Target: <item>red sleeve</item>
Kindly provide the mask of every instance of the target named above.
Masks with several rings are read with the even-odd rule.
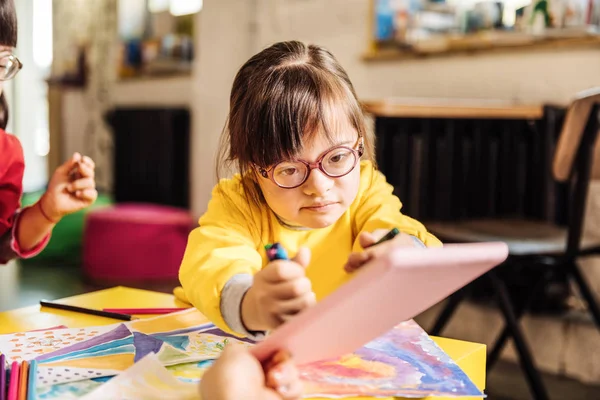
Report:
[[[50,238],[50,234],[48,235],[32,249],[26,250],[21,249],[16,239],[18,227],[18,221],[22,211],[20,208],[20,201],[22,194],[22,183],[24,171],[24,157],[22,148],[18,139],[14,136],[8,134],[0,129],[0,264],[4,264],[14,257],[28,258],[36,255],[42,251],[48,243]]]
[[[6,262],[17,255],[13,248],[14,244],[14,226],[20,205],[20,200],[22,193],[22,182],[24,171],[24,160],[23,151],[20,143],[16,137],[8,134],[0,129],[0,265]]]
[[[38,254],[46,247],[49,242],[52,233],[49,233],[38,243],[32,248],[28,250],[22,249],[17,240],[18,235],[19,223],[19,218],[22,216],[23,210],[28,209],[27,208],[17,211],[13,225],[13,228],[10,233],[10,247],[6,257],[0,249],[0,264],[4,262],[5,263],[11,258],[15,256],[21,258],[29,258],[34,256]]]
[[[25,209],[20,209],[20,202],[22,194],[22,184],[24,172],[24,158],[22,146],[16,137],[7,133],[0,129],[0,264],[4,264],[14,257],[29,258],[39,254],[46,246],[49,242],[51,234],[46,235],[42,240],[31,249],[22,249],[17,241],[19,225],[19,219]]]
[[[20,201],[22,194],[22,183],[24,171],[24,160],[23,151],[20,143],[16,137],[5,133],[4,131],[0,130],[0,229],[0,237],[12,229],[15,219],[15,215],[20,206]]]

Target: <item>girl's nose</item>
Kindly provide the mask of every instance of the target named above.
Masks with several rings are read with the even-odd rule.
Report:
[[[310,172],[309,176],[306,181],[302,187],[305,194],[310,196],[319,197],[325,194],[333,187],[334,183],[334,178],[329,177],[321,171],[316,168]]]

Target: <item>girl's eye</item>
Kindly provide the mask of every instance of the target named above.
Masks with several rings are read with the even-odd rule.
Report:
[[[343,151],[336,153],[329,157],[328,160],[330,163],[334,163],[334,164],[343,162],[343,160],[344,162],[349,155],[350,154],[346,151]]]
[[[291,176],[298,173],[298,168],[294,166],[286,166],[282,167],[276,169],[276,175],[284,177],[287,176]]]
[[[337,154],[339,155],[335,155],[331,158],[330,159],[331,162],[335,163],[339,162],[343,160],[345,156],[344,154]]]

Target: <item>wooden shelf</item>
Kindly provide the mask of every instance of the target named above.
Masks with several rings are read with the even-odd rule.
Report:
[[[395,99],[367,100],[361,102],[366,112],[378,117],[407,118],[464,118],[487,119],[513,119],[536,120],[543,118],[543,106],[534,104],[529,105],[497,100],[477,99],[449,99],[421,98],[417,99],[411,98],[404,99],[399,98]]]
[[[180,71],[168,73],[156,74],[143,74],[130,76],[118,77],[117,80],[118,83],[143,82],[146,81],[160,81],[172,79],[189,78],[192,76],[191,70],[187,71]]]
[[[191,105],[193,84],[191,74],[179,74],[179,75],[140,77],[116,81],[111,94],[113,104],[117,106],[147,106],[186,107]]]
[[[520,36],[511,41],[508,34],[503,39],[499,40],[486,35],[478,35],[478,36],[449,39],[437,49],[426,50],[414,49],[402,49],[398,47],[382,48],[372,48],[363,55],[363,60],[368,61],[403,60],[419,59],[431,57],[439,57],[457,55],[492,53],[512,51],[520,51],[566,49],[589,47],[600,47],[600,35],[588,35],[576,37],[529,37]]]

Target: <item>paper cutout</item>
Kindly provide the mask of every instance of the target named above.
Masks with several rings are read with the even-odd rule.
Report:
[[[185,311],[164,315],[153,318],[136,320],[127,323],[130,328],[136,331],[147,334],[157,334],[163,332],[170,332],[187,329],[191,327],[197,327],[204,324],[212,325],[207,318],[195,309],[194,308]]]
[[[135,363],[147,355],[151,353],[158,353],[163,345],[164,341],[154,337],[144,334],[138,332],[134,332],[133,335],[134,335],[133,340],[135,348]]]
[[[87,379],[82,381],[72,382],[37,388],[37,400],[71,400],[78,399],[96,389],[104,384],[104,381]]]
[[[70,360],[60,361],[48,364],[41,364],[47,366],[60,367],[58,366],[66,367],[87,368],[95,371],[96,372],[102,372],[110,370],[114,370],[123,371],[133,365],[134,361],[134,353],[129,354],[122,354],[103,356],[99,356]],[[107,376],[104,374],[95,374],[98,376]]]
[[[125,338],[131,335],[130,331],[124,324],[120,324],[117,328],[104,333],[87,340],[80,341],[74,344],[62,348],[53,352],[52,353],[52,359],[67,354],[72,354],[78,351],[85,351],[92,347]],[[49,353],[35,358],[40,362],[50,359]],[[85,332],[83,331],[76,334],[76,338],[85,338]]]
[[[100,326],[101,327],[65,329],[60,328],[47,330],[18,333],[7,335],[0,335],[0,351],[6,356],[7,362],[28,360],[29,361],[42,355],[59,350],[78,342],[87,340],[113,329],[111,326],[106,327]]]
[[[159,340],[161,340],[167,343],[173,347],[180,350],[185,351],[189,344],[189,337],[187,336],[170,336],[158,335],[154,335],[153,337]]]
[[[155,354],[152,353],[142,359],[132,367],[117,377],[108,379],[104,377],[105,383],[98,379],[90,379],[83,381],[62,384],[44,388],[38,389],[38,400],[70,400],[77,399],[88,400],[126,398],[131,400],[142,399],[197,399],[199,379],[195,376],[202,375],[213,362],[212,360],[167,367],[163,367]],[[188,370],[194,377],[190,379],[184,378]]]
[[[194,383],[198,384],[206,371],[214,364],[214,360],[199,361],[201,362],[180,364],[166,367],[169,372],[178,379],[184,382],[189,383]]]
[[[36,385],[37,388],[42,388],[59,384],[61,382],[74,382],[98,377],[98,373],[105,375],[110,375],[110,376],[118,374],[121,371],[115,370],[108,370],[101,372],[97,369],[90,370],[89,368],[59,367],[48,367],[42,366],[37,368]]]
[[[132,400],[155,400],[174,399],[187,400],[198,399],[198,388],[196,384],[183,383],[175,378],[165,368],[154,353],[150,353],[129,369],[81,398],[81,400],[101,400],[122,398]]]
[[[48,353],[46,358],[42,360],[38,360],[42,363],[53,363],[63,361],[85,358],[109,355],[123,354],[130,353],[134,353],[135,347],[133,343],[133,338],[130,337],[116,341],[102,344],[100,345],[60,355],[55,357],[53,353]]]
[[[189,354],[184,351],[179,350],[169,345],[165,344],[157,355],[163,365],[174,365],[182,363],[189,362],[190,358]]]

